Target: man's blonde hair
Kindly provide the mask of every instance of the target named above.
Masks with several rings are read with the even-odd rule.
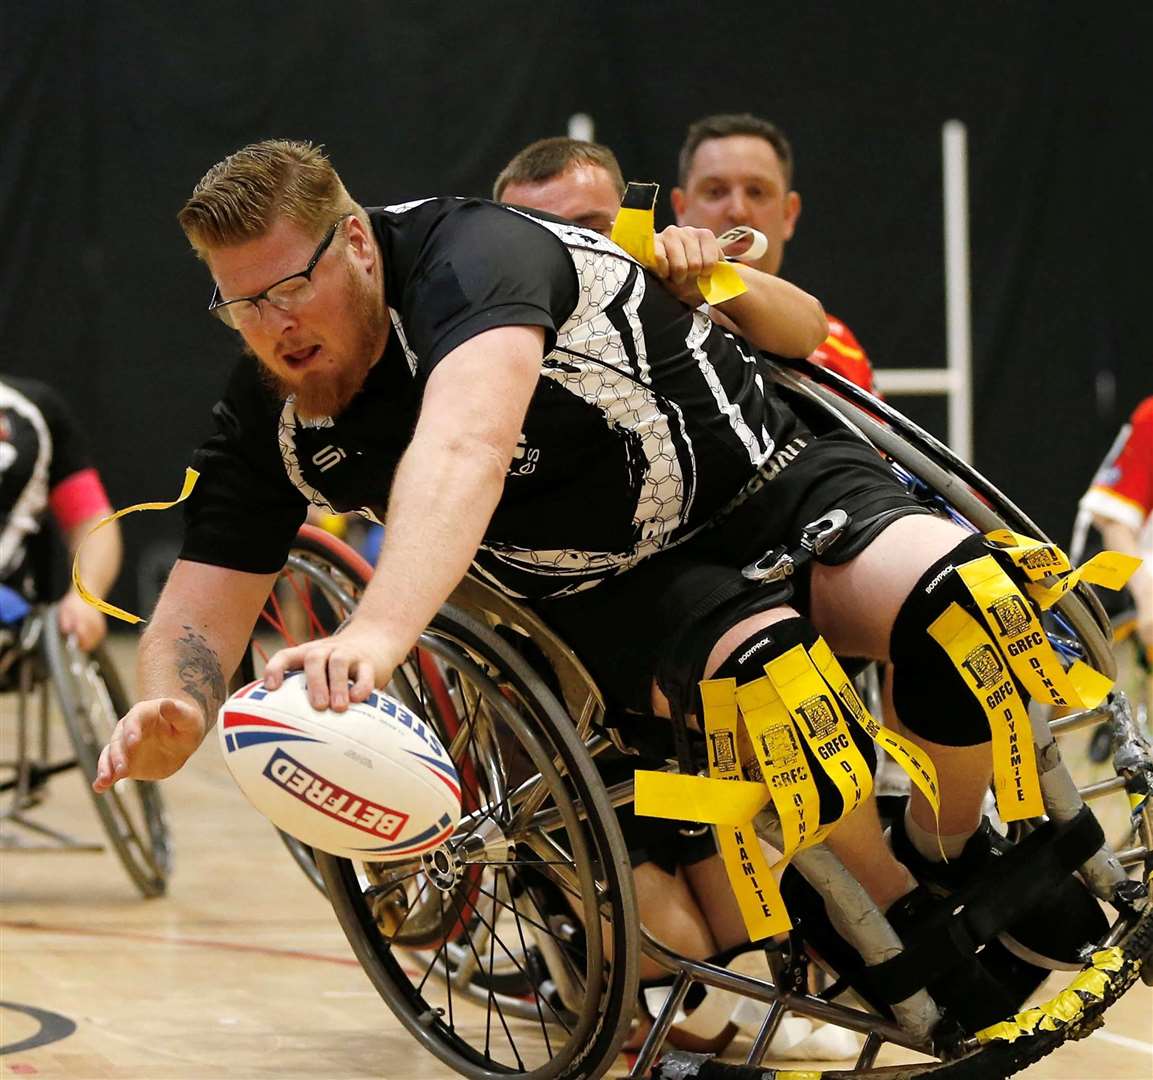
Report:
[[[177,219],[199,257],[203,258],[209,249],[232,245],[262,236],[279,216],[287,218],[308,231],[319,234],[343,214],[364,212],[351,198],[323,150],[309,142],[275,139],[248,145],[212,167],[197,184]]]

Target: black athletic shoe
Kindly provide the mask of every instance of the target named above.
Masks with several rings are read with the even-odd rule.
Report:
[[[1070,875],[1060,882],[1033,906],[1026,915],[1012,924],[998,936],[1005,947],[1022,961],[1046,969],[1080,970],[1084,963],[1083,950],[1101,939],[1108,929],[1108,921],[1099,903],[1080,880]],[[966,843],[961,855],[946,862],[928,860],[914,847],[905,830],[904,819],[900,816],[890,827],[888,837],[895,857],[906,866],[918,881],[940,896],[960,889],[978,875],[990,871],[997,860],[1013,849],[1013,844],[995,830],[986,817]]]
[[[952,962],[945,970],[924,979],[924,985],[938,1006],[948,1027],[957,1025],[970,1035],[1013,1014],[1048,973],[1044,971],[1025,987],[1016,980],[1002,981],[1006,966],[1020,963],[995,942],[978,953]],[[837,974],[839,984],[850,988],[883,1015],[892,1018],[886,994],[854,948],[834,929],[821,897],[794,868],[788,867],[781,880],[782,893],[796,929],[816,958]],[[933,945],[933,933],[939,933],[942,916],[947,917],[942,898],[921,887],[892,904],[886,915],[892,927],[910,950],[926,949],[925,970],[941,956]],[[985,967],[985,955],[994,961],[993,971]],[[925,923],[933,923],[934,930],[925,930]]]

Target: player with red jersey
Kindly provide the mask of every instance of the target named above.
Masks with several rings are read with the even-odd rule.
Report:
[[[718,235],[738,226],[749,226],[761,232],[768,241],[764,254],[748,264],[764,272],[779,275],[786,242],[792,238],[801,209],[801,195],[792,189],[793,155],[789,141],[775,125],[750,114],[707,116],[689,127],[678,161],[678,185],[670,194],[678,224],[708,228]],[[829,314],[830,335],[808,359],[838,373],[868,391],[874,392],[872,367],[866,353],[851,330],[841,320]]]
[[[1137,616],[1137,631],[1148,652],[1153,650],[1153,395],[1138,404],[1128,423],[1124,425],[1086,495],[1081,500],[1080,509],[1091,515],[1107,548],[1131,554],[1143,559],[1143,564],[1130,580],[1128,587],[1135,604]]]

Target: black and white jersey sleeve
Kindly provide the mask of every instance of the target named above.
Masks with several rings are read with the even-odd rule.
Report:
[[[385,293],[392,317],[414,374],[426,378],[443,358],[462,343],[487,330],[505,326],[530,325],[544,328],[547,353],[553,346],[558,328],[567,320],[576,303],[577,280],[563,244],[532,220],[486,201],[472,199],[434,199],[371,212],[385,258]]]

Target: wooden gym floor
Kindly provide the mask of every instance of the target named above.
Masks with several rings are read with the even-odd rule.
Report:
[[[114,1080],[295,1080],[350,1080],[446,1078],[446,1067],[419,1048],[392,1017],[363,975],[326,903],[291,861],[268,824],[249,808],[225,771],[213,737],[180,775],[164,784],[175,860],[168,897],[143,902],[112,854],[0,854],[0,1076]],[[1064,1048],[1023,1075],[1035,1080],[1116,1080],[1153,1077],[1153,990],[1139,984],[1109,1013],[1107,1029]],[[40,820],[94,840],[101,832],[78,774],[54,779],[49,802],[37,811]],[[0,698],[0,731],[11,725],[11,698]],[[131,672],[131,642],[118,643],[122,672]],[[624,1076],[629,1064],[623,1057],[614,1076]],[[817,1064],[791,1063],[793,1069],[820,1068]]]

